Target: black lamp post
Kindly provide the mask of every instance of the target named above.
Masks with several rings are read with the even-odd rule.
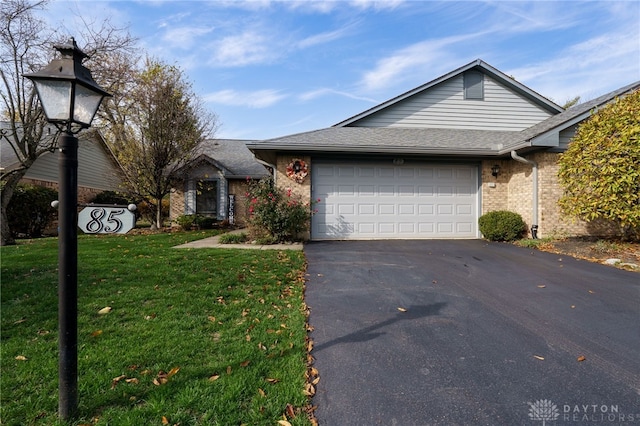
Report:
[[[33,81],[43,109],[48,121],[56,125],[62,133],[58,136],[59,159],[59,240],[58,273],[59,363],[59,417],[66,420],[74,416],[77,409],[78,398],[77,385],[77,227],[77,176],[78,162],[77,158],[78,140],[75,134],[81,130],[89,127],[103,98],[110,95],[94,81],[89,70],[81,64],[88,56],[78,48],[75,41],[72,37],[67,44],[54,46],[61,54],[61,58],[52,60],[43,70],[23,76]]]

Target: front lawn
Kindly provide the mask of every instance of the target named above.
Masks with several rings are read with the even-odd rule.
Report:
[[[290,251],[221,249],[172,249],[175,245],[203,237],[203,232],[116,236],[83,236],[79,238],[78,273],[79,417],[73,424],[88,425],[276,425],[285,418],[293,425],[311,425],[302,409],[309,403],[305,391],[307,363],[306,338],[306,307],[303,299],[305,262],[302,252]],[[0,423],[6,425],[57,425],[57,239],[42,239],[1,248],[1,363]]]

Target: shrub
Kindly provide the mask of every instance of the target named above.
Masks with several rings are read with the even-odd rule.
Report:
[[[513,241],[521,238],[526,230],[526,225],[520,215],[514,212],[500,210],[502,211],[494,211],[487,213],[479,218],[479,229],[485,238],[492,241]]]
[[[211,229],[215,228],[218,223],[217,218],[209,216],[196,215],[196,225],[201,229]]]
[[[275,243],[285,241],[292,241],[298,239],[302,233],[308,229],[310,216],[314,213],[311,203],[305,203],[293,196],[290,189],[285,191],[274,186],[272,178],[250,182],[248,191],[249,203],[249,225],[253,238],[262,243]]]
[[[219,241],[222,244],[239,244],[244,243],[248,241],[248,237],[246,233],[232,234],[234,233],[228,233],[220,236]]]
[[[194,213],[189,215],[182,215],[176,218],[175,221],[182,229],[187,230],[191,229],[191,228],[197,224],[197,217]]]
[[[46,228],[51,225],[57,211],[51,206],[51,202],[58,199],[58,192],[49,188],[38,186],[21,184],[17,186],[12,197],[7,209],[8,222],[11,230],[14,237],[24,236],[34,238],[41,237]]]
[[[188,215],[182,215],[176,218],[175,221],[179,226],[186,230],[193,228],[204,229],[211,229],[215,228],[218,223],[217,219],[214,217],[205,216],[197,214],[190,214]]]
[[[132,202],[123,194],[113,191],[104,191],[99,193],[94,197],[90,201],[90,203],[101,204],[110,204],[127,206]]]

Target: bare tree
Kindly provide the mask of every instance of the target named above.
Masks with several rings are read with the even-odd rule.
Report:
[[[45,47],[51,39],[52,33],[43,29],[42,22],[35,17],[34,11],[47,5],[47,0],[43,0],[35,3],[24,0],[6,0],[0,6],[0,75],[2,82],[0,94],[2,101],[2,118],[6,123],[0,132],[0,143],[10,148],[18,159],[18,167],[8,170],[2,170],[0,177],[1,231],[0,245],[13,244],[14,240],[9,227],[6,210],[18,183],[38,157],[54,147],[55,138],[50,135],[45,135],[46,122],[34,91],[22,75],[36,70],[46,59]]]
[[[1,209],[0,228],[0,246],[14,243],[7,219],[6,210],[18,183],[24,176],[39,156],[56,148],[56,131],[50,133],[36,94],[32,84],[21,76],[38,70],[51,59],[54,53],[52,47],[54,41],[68,40],[69,36],[48,28],[36,15],[38,11],[46,9],[49,0],[32,1],[28,0],[3,0],[0,4],[0,98],[3,102],[0,106],[1,120],[7,123],[0,128],[0,143],[16,156],[18,166],[11,169],[0,171],[0,201]],[[109,68],[107,57],[132,51],[135,41],[125,30],[114,27],[106,20],[98,25],[94,22],[83,21],[85,25],[78,38],[86,42],[85,52],[91,54],[93,61],[90,66],[93,70],[94,77],[98,83],[109,90],[123,79],[114,69]]]
[[[204,139],[213,135],[217,126],[217,117],[206,110],[202,101],[193,93],[191,85],[178,67],[165,64],[157,60],[148,58],[143,69],[137,74],[128,96],[115,100],[106,111],[110,121],[106,134],[123,169],[125,186],[129,192],[149,202],[155,209],[154,227],[162,227],[162,201],[174,186],[178,178],[177,172],[197,155],[201,143]]]

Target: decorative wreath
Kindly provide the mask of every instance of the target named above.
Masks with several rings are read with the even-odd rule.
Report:
[[[286,173],[289,178],[300,184],[302,183],[308,174],[309,171],[306,162],[300,159],[293,159],[288,165],[286,169]]]

